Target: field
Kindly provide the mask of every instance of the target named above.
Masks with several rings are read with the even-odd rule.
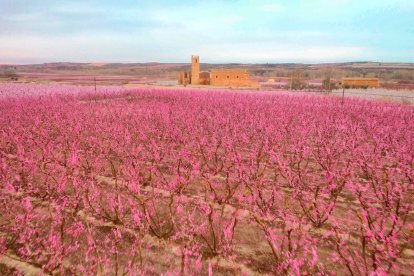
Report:
[[[83,87],[63,85],[21,84],[0,84],[0,274],[131,275],[303,275],[410,275],[414,270],[414,111],[413,106],[363,99],[281,92],[173,89],[127,89],[119,87]]]
[[[332,87],[339,87],[338,82],[345,77],[370,77],[379,78],[381,87],[388,90],[414,90],[414,63],[387,63],[365,62],[314,64],[287,63],[283,64],[224,64],[204,63],[202,58],[202,70],[209,71],[222,68],[233,69],[247,69],[253,81],[262,85],[264,90],[275,89],[286,89],[323,90],[323,81],[329,78],[332,83]],[[145,63],[70,63],[61,62],[25,65],[0,65],[0,83],[5,72],[15,73],[19,82],[55,82],[69,84],[94,85],[95,81],[100,85],[122,85],[127,84],[134,85],[138,84],[163,85],[167,82],[168,86],[177,85],[178,77],[180,72],[190,70],[190,59],[184,59],[182,63],[159,63],[155,62]]]
[[[390,102],[393,102],[405,104],[414,104],[414,91],[408,90],[399,90],[383,89],[349,89],[345,90],[344,96],[347,97],[360,98]],[[342,97],[343,92],[341,88],[337,90],[333,90],[331,94]]]

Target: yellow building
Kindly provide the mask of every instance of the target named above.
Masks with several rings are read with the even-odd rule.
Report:
[[[226,86],[247,87],[252,86],[252,83],[250,79],[249,74],[247,70],[241,69],[216,69],[211,71],[211,75],[210,84],[216,86]]]
[[[200,71],[200,63],[199,56],[191,56],[191,71],[180,72],[178,83],[184,85],[208,85],[219,86],[242,87],[250,87],[257,86],[250,80],[250,76],[247,70],[243,69],[215,69],[210,72],[204,71]]]
[[[364,88],[362,87],[371,88],[379,88],[380,84],[379,83],[379,79],[377,78],[343,78],[342,81],[342,85],[343,87],[358,88]]]

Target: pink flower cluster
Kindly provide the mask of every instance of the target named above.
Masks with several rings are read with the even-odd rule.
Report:
[[[236,274],[339,274],[362,275],[408,274],[414,272],[414,108],[408,106],[353,99],[341,100],[335,97],[263,92],[142,89],[138,90],[102,89],[96,93],[89,87],[22,84],[16,85],[1,84],[0,92],[0,264],[11,267],[17,262],[27,264],[19,267],[49,274],[124,274],[207,275],[231,273]]]

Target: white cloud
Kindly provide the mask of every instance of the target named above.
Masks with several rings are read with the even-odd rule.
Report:
[[[409,19],[400,10],[414,8],[414,0],[378,0],[374,2],[356,4],[358,0],[306,0],[290,1],[262,0],[230,1],[216,0],[212,3],[204,1],[178,7],[167,5],[156,5],[149,7],[138,5],[124,5],[111,9],[111,5],[97,5],[97,9],[88,8],[95,2],[72,4],[54,4],[46,10],[41,6],[29,12],[5,12],[4,6],[0,12],[0,27],[0,63],[13,62],[77,61],[130,62],[159,61],[163,62],[186,61],[191,53],[199,53],[205,62],[322,62],[378,59],[395,56],[399,53],[398,59],[403,61],[408,58],[412,61],[412,36],[406,35],[413,32]]]
[[[196,36],[190,40],[186,39],[188,35],[187,31],[180,34],[171,31],[171,35],[166,35],[165,30],[146,32],[141,37],[133,37],[126,35],[111,36],[99,35],[91,36],[87,34],[79,34],[66,37],[46,36],[14,36],[12,40],[7,36],[0,36],[0,63],[35,63],[59,61],[88,62],[145,62],[149,61],[172,62],[185,61],[190,54],[197,53],[201,55],[204,62],[220,63],[225,62],[258,63],[287,62],[305,62],[309,63],[320,62],[353,61],[370,59],[374,52],[362,47],[305,43],[268,41],[263,43],[260,39],[235,43],[226,41],[221,39],[214,42],[202,39],[198,40]]]
[[[215,60],[210,61],[243,62],[249,63],[262,62],[309,62],[307,63],[322,62],[353,61],[367,58],[366,54],[368,50],[361,47],[351,46],[328,46],[306,45],[263,45],[259,43],[251,43],[239,46],[236,48],[232,48],[231,45],[211,45],[205,46],[202,50],[203,55],[214,57]]]

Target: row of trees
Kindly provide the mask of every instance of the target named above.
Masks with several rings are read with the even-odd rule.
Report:
[[[289,78],[300,73],[304,79],[324,79],[328,77],[336,79],[340,79],[344,77],[354,77],[375,78],[379,78],[385,81],[403,81],[414,82],[414,71],[410,68],[398,68],[385,64],[369,65],[365,68],[361,65],[352,68],[353,64],[347,67],[341,67],[337,65],[332,65],[324,67],[320,67],[312,65],[298,65],[294,64],[288,65],[272,65],[264,65],[262,69],[252,69],[253,74],[254,76],[270,78],[278,77]]]
[[[414,112],[410,107],[354,100],[341,101],[337,98],[229,91],[190,91],[146,90],[94,93],[93,88],[53,87],[30,85],[9,85],[0,87],[0,93],[10,95],[1,99],[0,138],[0,254],[18,259],[46,273],[77,274],[139,274],[163,273],[191,275],[222,273],[249,274],[262,273],[285,274],[325,274],[335,271],[339,274],[407,274],[414,269],[413,255],[414,233],[413,203],[414,153]]]
[[[16,72],[13,70],[0,70],[0,78],[4,78],[12,80],[18,80],[18,76]]]

